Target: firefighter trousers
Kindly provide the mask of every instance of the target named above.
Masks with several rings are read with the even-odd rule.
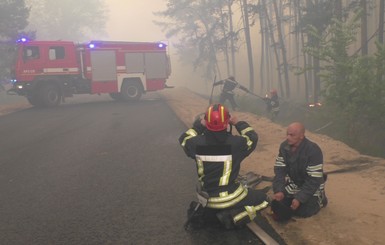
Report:
[[[224,104],[227,100],[230,102],[231,106],[234,111],[237,110],[238,106],[235,101],[234,96],[234,94],[232,93],[222,92],[220,96],[220,102],[223,106]]]
[[[216,216],[218,219],[226,229],[230,229],[243,226],[253,220],[256,216],[258,212],[267,207],[269,204],[267,200],[267,195],[263,191],[251,189],[248,189],[247,196],[233,206],[225,209],[216,210]]]

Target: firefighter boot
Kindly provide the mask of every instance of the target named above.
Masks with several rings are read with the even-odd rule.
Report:
[[[217,213],[216,215],[218,219],[221,223],[227,230],[234,229],[235,227],[233,220],[233,218],[230,212],[230,211],[225,210]]]
[[[198,202],[192,201],[188,210],[187,211],[187,221],[185,224],[185,229],[191,228],[192,229],[198,229],[203,228],[205,223],[203,218],[204,214],[204,208]]]

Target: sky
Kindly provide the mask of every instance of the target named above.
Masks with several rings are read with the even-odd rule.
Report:
[[[110,12],[109,15],[109,20],[107,24],[107,31],[109,35],[109,39],[116,41],[165,41],[165,36],[160,27],[154,24],[153,21],[156,17],[153,12],[161,11],[165,9],[166,1],[160,0],[106,0]]]
[[[109,8],[109,20],[106,27],[108,35],[108,39],[112,41],[148,41],[153,42],[162,41],[169,44],[169,55],[170,53],[172,71],[171,76],[168,80],[167,84],[170,86],[184,85],[186,81],[186,77],[195,77],[192,67],[185,67],[178,64],[178,58],[175,52],[171,46],[171,41],[166,39],[165,35],[159,26],[156,25],[152,22],[158,17],[153,14],[155,12],[166,10],[166,0],[106,0]]]

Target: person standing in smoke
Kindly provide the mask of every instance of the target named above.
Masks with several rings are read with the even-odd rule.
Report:
[[[274,120],[277,116],[279,114],[280,108],[278,95],[276,89],[274,89],[270,91],[270,96],[266,95],[266,96],[264,99],[264,100],[266,104],[266,110],[270,117],[270,119],[274,121]]]
[[[222,85],[223,85],[222,91],[221,93],[219,102],[223,105],[227,100],[229,101],[233,110],[235,111],[239,109],[239,107],[235,101],[234,96],[234,89],[238,87],[241,88],[240,84],[235,80],[234,76],[231,76],[226,79],[218,81],[213,84],[213,86]]]

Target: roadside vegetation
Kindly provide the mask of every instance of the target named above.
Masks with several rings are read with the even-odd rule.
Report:
[[[385,142],[385,135],[384,126],[375,121],[376,122],[365,122],[365,120],[358,118],[350,124],[345,123],[346,118],[341,115],[336,115],[336,109],[324,105],[311,107],[307,104],[298,102],[281,100],[280,112],[273,122],[285,126],[294,121],[299,121],[303,122],[308,130],[317,133],[326,135],[336,140],[343,142],[358,151],[362,154],[385,158],[385,152],[384,148]],[[242,111],[247,111],[254,114],[265,117],[270,118],[270,114],[266,112],[266,108],[265,103],[261,100],[252,96],[238,95],[236,98],[240,106]]]
[[[328,1],[290,0],[280,1],[274,0],[184,1],[168,0],[167,9],[156,14],[166,20],[157,22],[166,32],[168,36],[179,40],[176,45],[181,60],[190,65],[205,78],[209,88],[214,77],[219,78],[239,74],[237,62],[244,58],[248,65],[249,89],[254,92],[263,93],[277,87],[281,102],[281,112],[276,122],[286,123],[293,120],[301,120],[307,122],[309,128],[328,135],[344,142],[363,153],[385,157],[385,90],[384,1],[368,1],[356,0],[348,1],[336,0]],[[242,103],[245,110],[254,110],[255,98],[248,102],[248,98]],[[239,56],[243,50],[246,55]],[[312,107],[307,105],[321,105]],[[242,67],[243,74],[246,68]]]

